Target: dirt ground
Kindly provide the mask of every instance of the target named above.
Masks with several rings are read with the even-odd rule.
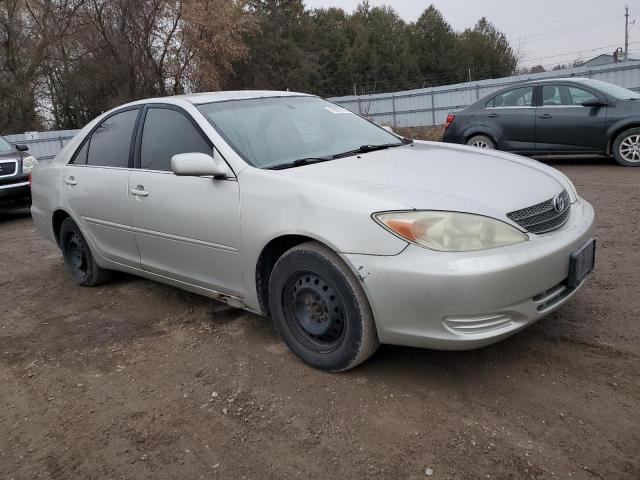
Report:
[[[36,233],[31,218],[24,214],[2,215],[0,225],[0,479],[140,479],[281,479],[285,478],[346,479],[356,478],[423,479],[428,468],[434,479],[640,479],[640,169],[618,168],[611,159],[551,160],[575,182],[581,194],[595,205],[598,216],[598,268],[584,289],[554,314],[508,340],[482,350],[466,352],[443,352],[384,346],[363,366],[344,374],[323,374],[302,364],[287,351],[269,320],[163,285],[123,275],[103,287],[87,289],[76,286],[64,270],[60,252]]]

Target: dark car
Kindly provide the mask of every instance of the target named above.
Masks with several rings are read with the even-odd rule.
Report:
[[[12,145],[2,137],[0,135],[0,209],[29,206],[31,201],[31,196],[29,184],[29,177],[31,169],[38,161],[32,156],[26,156],[22,153],[27,151],[28,147],[22,144]]]
[[[593,79],[569,78],[534,81],[505,88],[483,98],[461,111],[448,115],[443,141],[470,145],[482,148],[496,149],[530,155],[563,154],[613,154],[620,164],[626,166],[640,166],[640,94],[622,87]]]

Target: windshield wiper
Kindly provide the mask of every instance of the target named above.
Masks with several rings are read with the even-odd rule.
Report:
[[[321,162],[332,160],[333,158],[331,155],[326,157],[310,157],[294,160],[294,161],[281,164],[277,164],[273,166],[265,167],[265,169],[270,170],[278,170],[298,167]]]
[[[389,148],[397,147],[413,143],[413,140],[407,139],[402,139],[402,143],[391,143],[375,145],[369,144],[363,145],[356,149],[336,154],[331,157],[334,159],[345,157],[362,153],[366,153],[374,151],[381,150]]]

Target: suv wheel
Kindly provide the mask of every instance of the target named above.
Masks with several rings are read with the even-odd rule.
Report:
[[[318,369],[335,372],[350,369],[367,359],[375,352],[379,344],[372,313],[363,289],[349,268],[339,256],[327,248],[315,242],[308,242],[289,249],[276,263],[269,281],[269,299],[272,316],[277,329],[287,345],[301,360]]]
[[[640,128],[631,128],[618,135],[613,144],[613,151],[616,161],[623,166],[640,166]]]

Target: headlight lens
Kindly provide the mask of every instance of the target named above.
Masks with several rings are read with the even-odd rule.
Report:
[[[374,219],[391,232],[400,237],[410,242],[433,250],[450,252],[459,251],[474,251],[512,245],[528,240],[527,236],[517,229],[499,220],[479,215],[455,212],[437,211],[406,211],[404,212],[390,212],[374,214]]]
[[[39,163],[37,159],[32,156],[28,156],[23,158],[22,167],[23,173],[29,173],[32,171],[33,167],[37,165]]]

